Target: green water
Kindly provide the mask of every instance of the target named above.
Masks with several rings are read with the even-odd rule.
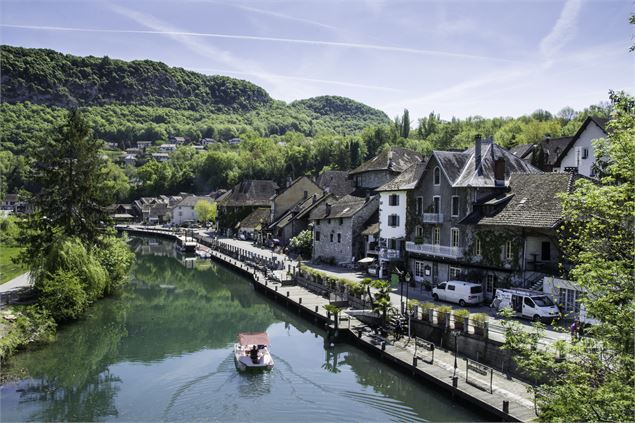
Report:
[[[130,245],[137,253],[137,262],[131,273],[131,285],[121,297],[100,301],[85,319],[60,330],[57,341],[39,350],[17,355],[3,372],[25,374],[21,380],[2,386],[0,393],[0,417],[1,421],[293,421],[480,421],[485,417],[450,400],[447,395],[413,380],[364,352],[343,342],[331,345],[323,331],[255,291],[247,279],[219,265],[194,262],[178,255],[170,242],[135,238]],[[268,331],[276,367],[271,372],[259,374],[238,374],[233,363],[232,346],[237,333],[244,331]]]

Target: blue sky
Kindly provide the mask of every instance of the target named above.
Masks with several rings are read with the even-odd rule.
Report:
[[[346,96],[385,111],[391,118],[407,107],[413,119],[435,111],[444,118],[472,116],[518,116],[542,107],[555,113],[566,105],[578,109],[607,100],[609,88],[634,93],[634,54],[627,51],[634,42],[628,17],[632,12],[631,0],[251,0],[141,0],[129,1],[77,0],[1,0],[1,43],[19,46],[49,48],[76,55],[108,56],[126,60],[149,59],[209,74],[222,74],[252,81],[266,89],[272,97],[286,101],[326,94]]]

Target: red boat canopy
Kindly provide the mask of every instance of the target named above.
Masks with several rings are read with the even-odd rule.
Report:
[[[261,332],[257,333],[239,333],[238,338],[239,344],[243,346],[250,345],[269,345],[269,341],[268,336],[265,332]]]

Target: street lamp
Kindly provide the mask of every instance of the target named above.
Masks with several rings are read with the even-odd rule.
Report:
[[[406,310],[407,310],[409,295],[409,284],[410,286],[411,277],[410,273],[406,271],[404,277],[404,279],[407,285],[406,286]],[[412,311],[408,311],[408,336],[410,339],[411,329],[411,319]],[[403,288],[403,283],[402,286]]]
[[[455,379],[458,365],[458,357],[457,359],[458,353],[458,338],[461,334],[461,331],[454,330],[453,329],[452,334],[454,337],[455,344],[454,365],[453,380]]]

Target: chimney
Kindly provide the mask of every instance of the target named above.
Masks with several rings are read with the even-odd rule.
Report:
[[[325,205],[326,214],[327,218],[330,214],[331,212],[331,204],[327,202]]]
[[[388,160],[388,168],[389,170],[392,166],[393,156],[393,152],[391,148],[388,152],[387,156]]]
[[[313,193],[312,200],[312,204],[316,204],[315,203],[317,200],[317,193],[315,193],[314,195]]]
[[[481,160],[482,162],[481,152],[481,148],[482,144],[481,135],[477,134],[475,138],[475,169],[477,173],[478,176],[482,175]]]

